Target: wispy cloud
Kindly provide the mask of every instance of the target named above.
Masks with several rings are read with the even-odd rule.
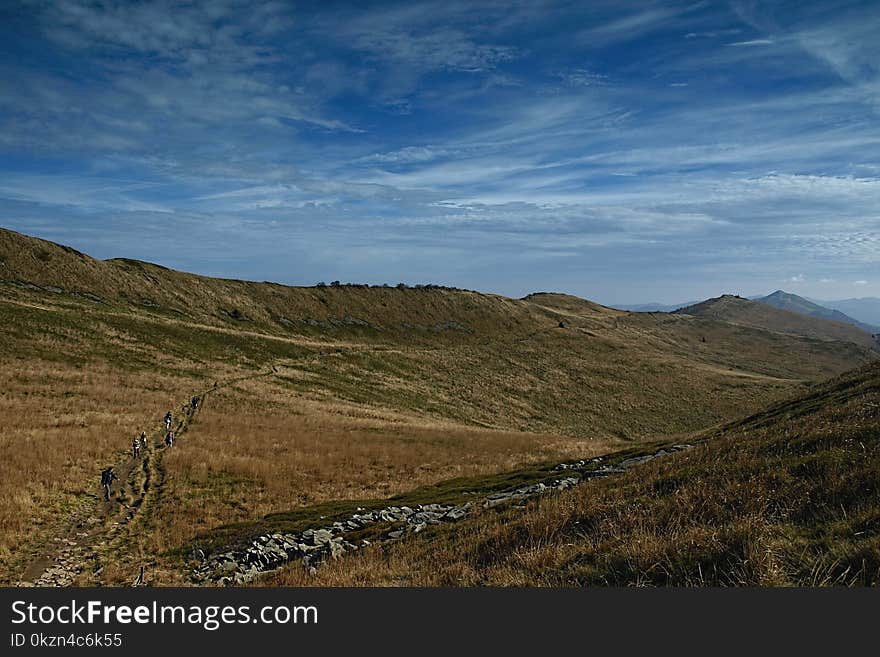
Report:
[[[471,2],[304,6],[273,2],[65,2],[25,4],[0,31],[10,55],[0,63],[0,223],[110,255],[167,256],[167,264],[208,272],[309,283],[322,278],[432,280],[520,295],[534,288],[561,289],[608,301],[677,300],[730,288],[765,290],[787,280],[805,293],[819,285],[827,296],[864,280],[862,293],[880,292],[871,276],[880,261],[880,135],[876,46],[880,12],[873,3],[807,3],[781,11],[753,3],[651,2],[627,9],[614,2],[544,4]],[[196,230],[205,239],[189,254],[164,247],[182,230]]]
[[[750,40],[734,42],[726,44],[727,46],[734,47],[743,47],[766,46],[774,45],[775,41],[771,39],[754,39]]]

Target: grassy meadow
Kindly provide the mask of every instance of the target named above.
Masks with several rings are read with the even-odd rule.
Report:
[[[344,557],[311,577],[296,567],[288,567],[264,581],[265,585],[382,586],[779,586],[880,585],[880,367],[871,366],[818,387],[810,393],[756,415],[700,435],[698,447],[647,464],[617,478],[596,481],[519,508],[489,509],[459,524],[454,531],[427,531],[391,545],[372,548]]]

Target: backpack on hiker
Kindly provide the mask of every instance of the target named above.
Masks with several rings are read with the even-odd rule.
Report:
[[[110,490],[113,481],[119,478],[113,470],[113,466],[111,466],[101,472],[101,484],[104,488],[105,498],[106,502],[110,500]]]

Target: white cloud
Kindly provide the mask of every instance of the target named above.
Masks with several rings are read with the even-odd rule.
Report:
[[[771,39],[752,39],[754,40],[749,40],[729,43],[725,45],[731,47],[746,47],[765,46],[774,45],[775,41]]]
[[[587,87],[599,85],[603,85],[608,83],[608,76],[594,71],[579,68],[566,71],[557,72],[555,76],[562,80],[565,84],[574,87]]]

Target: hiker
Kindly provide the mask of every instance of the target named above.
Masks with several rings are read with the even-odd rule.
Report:
[[[165,416],[165,426],[166,430],[170,430],[173,418],[172,412],[168,411]]]
[[[173,447],[174,437],[174,432],[170,430],[166,433],[165,440],[165,444],[167,448]]]
[[[191,407],[194,412],[197,408],[200,400],[199,396],[193,396],[191,400]]]
[[[106,502],[110,500],[110,489],[113,481],[119,478],[113,470],[113,466],[111,466],[102,471],[101,476],[101,484],[104,488],[105,498]]]
[[[145,431],[142,431],[140,435],[141,446],[145,451],[147,444],[147,435]]]
[[[133,454],[133,458],[137,459],[139,457],[141,444],[139,435],[134,437],[132,444]]]

